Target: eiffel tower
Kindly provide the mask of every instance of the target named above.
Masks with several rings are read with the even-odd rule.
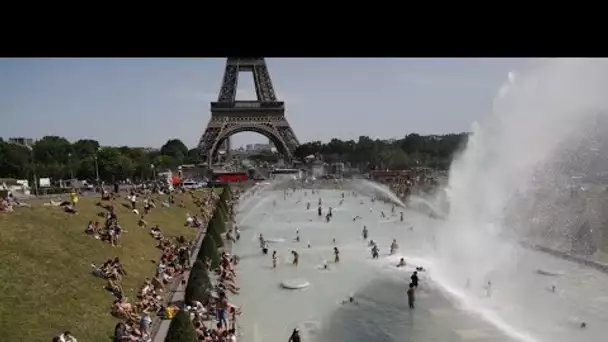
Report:
[[[223,144],[227,146],[227,151],[230,145],[229,140],[232,135],[246,131],[258,133],[268,138],[287,161],[292,160],[294,151],[299,143],[285,116],[285,103],[277,100],[268,70],[264,58],[238,58],[227,58],[224,74],[218,100],[211,103],[211,117],[203,134],[198,144],[201,154],[207,162],[211,166],[216,159],[218,150]],[[236,96],[239,73],[243,71],[251,71],[253,76],[257,101],[237,101]]]

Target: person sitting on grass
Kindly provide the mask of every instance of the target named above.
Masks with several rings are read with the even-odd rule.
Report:
[[[138,226],[142,228],[147,228],[148,223],[146,221],[144,218],[144,215],[141,215],[139,220],[138,222]]]
[[[102,187],[101,190],[101,199],[104,201],[108,201],[112,200],[112,197],[110,192],[106,191],[106,189]]]
[[[63,206],[64,210],[64,212],[73,214],[77,214],[78,213],[74,206],[72,204],[68,204],[68,205]]]
[[[59,341],[64,342],[77,342],[77,340],[69,331],[65,331],[64,333],[59,336]]]
[[[0,213],[8,213],[13,212],[13,208],[7,200],[3,199],[1,199],[0,202]]]
[[[114,302],[112,306],[112,309],[111,314],[116,317],[125,319],[130,317],[130,315],[134,313],[134,308],[132,304],[128,302],[127,297],[122,297],[124,298],[117,298]]]
[[[134,333],[125,323],[121,322],[120,322],[115,326],[114,335],[114,342],[135,342],[140,341],[140,336]]]

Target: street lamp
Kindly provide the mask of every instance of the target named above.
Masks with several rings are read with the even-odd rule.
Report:
[[[100,179],[99,175],[98,158],[97,153],[102,149],[98,147],[94,154],[95,170],[96,176],[96,180],[98,186],[99,184]]]
[[[70,153],[68,153],[69,162],[70,174],[71,177],[70,182],[74,179],[74,176],[72,166],[72,158],[71,160],[72,154]]]
[[[38,196],[38,181],[36,173],[36,165],[34,155],[34,151],[32,146],[28,145],[24,145],[30,152],[31,157],[32,161],[33,172],[35,195]]]
[[[155,165],[153,164],[151,164],[150,167],[153,173],[153,178],[156,183],[156,176]]]

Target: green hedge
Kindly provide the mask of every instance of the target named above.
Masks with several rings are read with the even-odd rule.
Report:
[[[172,320],[168,331],[164,342],[198,342],[197,334],[191,321],[189,313],[181,310],[176,313],[176,314]]]
[[[204,261],[205,257],[209,257],[212,262],[212,269],[218,268],[220,261],[219,252],[214,240],[213,236],[206,234],[202,242],[201,248],[198,255],[197,260]]]
[[[211,221],[209,223],[207,228],[206,235],[210,235],[213,239],[215,243],[216,247],[221,248],[224,244],[222,234],[225,230],[225,224],[222,220],[221,216],[219,214],[215,214]]]
[[[226,220],[221,208],[218,208],[212,217],[210,221],[210,226],[217,230],[220,234],[226,232]]]
[[[190,276],[188,282],[185,292],[185,304],[193,304],[193,301],[199,301],[202,303],[207,303],[209,299],[212,288],[212,284],[207,271],[202,261],[197,260],[194,265],[190,272]]]

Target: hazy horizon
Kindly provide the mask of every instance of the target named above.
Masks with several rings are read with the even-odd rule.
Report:
[[[47,135],[63,136],[72,141],[85,138],[95,139],[105,146],[129,146],[158,148],[170,138],[179,138],[190,148],[195,147],[206,126],[210,116],[209,103],[217,99],[226,59],[161,59],[153,58],[63,59],[41,59],[0,59],[0,111],[2,119],[0,134],[3,138],[22,137],[38,139]],[[278,99],[286,102],[286,116],[301,143],[317,140],[326,142],[332,138],[356,139],[361,135],[385,139],[400,138],[410,133],[429,134],[459,133],[469,131],[472,123],[488,115],[494,98],[509,73],[526,62],[522,59],[303,59],[298,58],[280,59],[268,58],[267,63]],[[256,99],[251,75],[241,73],[237,95],[238,100]],[[233,136],[233,148],[252,143],[268,142],[266,138],[256,133],[241,133]]]

